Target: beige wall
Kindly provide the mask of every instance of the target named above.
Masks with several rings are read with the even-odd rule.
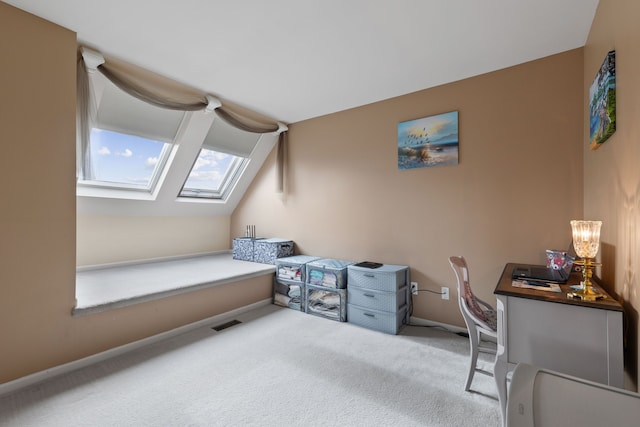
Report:
[[[583,144],[585,171],[585,200],[584,211],[586,219],[598,219],[603,221],[601,240],[602,246],[600,257],[603,263],[600,273],[613,292],[623,300],[628,321],[626,363],[638,383],[640,339],[638,324],[638,312],[640,308],[640,283],[638,277],[640,273],[640,165],[640,120],[640,36],[640,3],[636,0],[600,0],[596,15],[584,51],[584,133]],[[607,52],[616,49],[617,117],[617,131],[598,149],[591,152],[588,148],[589,133],[588,90]]]
[[[457,306],[454,275],[447,260],[450,255],[465,255],[470,266],[472,285],[484,300],[495,301],[493,291],[506,261],[544,263],[544,250],[548,248],[566,248],[570,240],[570,220],[582,216],[583,199],[582,130],[583,51],[579,49],[500,71],[346,111],[290,125],[288,187],[285,197],[275,194],[274,154],[270,157],[231,219],[231,236],[241,235],[245,224],[256,224],[259,236],[292,238],[299,253],[357,261],[369,260],[410,266],[412,277],[422,289],[440,290],[441,285],[451,287],[451,300],[443,302],[437,294],[421,293],[415,299],[414,316],[460,326],[464,325]],[[459,111],[460,165],[399,171],[397,167],[397,123],[453,110]]]
[[[229,250],[229,237],[230,217],[121,217],[94,215],[77,215],[77,265],[82,266],[190,254],[215,251]]]
[[[550,247],[565,248],[569,238],[568,220],[584,216],[604,220],[601,257],[604,264],[601,274],[610,290],[624,300],[629,322],[627,364],[638,370],[638,234],[640,187],[639,151],[640,125],[634,120],[640,109],[640,56],[637,51],[639,4],[633,0],[601,0],[585,49],[576,50],[512,68],[292,125],[290,135],[288,190],[285,196],[276,194],[273,152],[231,219],[229,238],[243,234],[245,224],[256,224],[259,235],[293,238],[300,253],[357,260],[371,260],[410,265],[413,277],[423,290],[456,285],[446,259],[450,254],[465,254],[471,267],[472,283],[484,299],[493,300],[492,290],[506,261],[543,262],[542,251]],[[0,105],[1,178],[4,186],[0,225],[0,345],[2,352],[0,383],[270,297],[270,284],[261,278],[245,282],[242,293],[230,285],[84,317],[72,318],[76,256],[75,177],[75,34],[0,2],[0,27],[13,43],[0,43],[2,101]],[[454,110],[460,111],[460,165],[398,172],[396,162],[396,127],[398,122]],[[588,128],[587,89],[607,50],[615,48],[618,56],[618,132],[596,152],[587,151]],[[425,292],[416,298],[415,316],[462,326],[453,294],[449,303]],[[199,252],[211,236],[211,250],[217,250],[226,218],[214,221],[190,244],[173,235],[178,252]],[[89,246],[106,236],[107,228],[77,238],[79,263],[109,262],[109,255]],[[118,218],[78,217],[79,227],[120,225],[124,231],[136,224]],[[545,199],[552,209],[537,209],[534,198]],[[150,249],[141,246],[128,249],[134,258]],[[187,224],[178,219],[165,219],[174,226]],[[154,225],[141,232],[150,240]],[[193,237],[196,224],[186,226]]]
[[[71,361],[268,298],[271,294],[271,280],[268,276],[96,314],[77,317],[71,317],[75,294],[76,241],[75,156],[75,80],[76,38],[73,33],[0,2],[0,26],[3,38],[0,48],[2,67],[0,74],[0,144],[2,148],[0,159],[0,180],[3,184],[2,205],[0,212],[0,383]],[[131,230],[140,221],[133,219],[127,225],[120,219],[90,218],[80,218],[81,224],[104,225],[110,228],[95,231],[95,235],[82,237],[79,250],[84,251],[93,238],[106,238],[108,234],[132,243],[116,226]],[[181,250],[206,248],[206,238],[217,239],[213,231],[216,222],[213,218],[201,237],[196,237],[195,227],[206,221],[197,218],[195,223],[167,219],[163,226],[181,227],[198,242],[189,248],[185,242],[170,234]],[[226,225],[224,247],[228,249],[228,219],[220,219]],[[122,252],[142,252],[142,247],[128,248],[123,244]],[[148,227],[139,237],[151,239]],[[221,244],[217,240],[211,247]]]

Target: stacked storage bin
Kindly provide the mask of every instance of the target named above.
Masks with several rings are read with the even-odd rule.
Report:
[[[305,311],[305,288],[306,266],[308,262],[320,259],[319,257],[315,257],[302,255],[279,258],[275,260],[276,272],[274,280],[273,299],[274,304],[275,304],[301,311]]]
[[[397,334],[403,323],[408,323],[409,281],[409,266],[403,266],[386,264],[374,269],[354,265],[348,266],[348,314],[349,322],[371,329],[391,334]]]
[[[347,319],[347,267],[354,262],[336,259],[324,258],[306,263],[305,306],[305,312],[338,321],[345,322]]]

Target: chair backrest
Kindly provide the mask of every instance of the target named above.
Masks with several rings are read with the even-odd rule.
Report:
[[[465,258],[461,256],[450,256],[449,262],[456,275],[457,281],[458,300],[461,313],[465,316],[465,321],[469,320],[476,324],[488,329],[493,329],[488,324],[488,320],[487,316],[478,303],[478,301],[471,289],[469,282],[469,273],[467,264]],[[470,319],[466,319],[467,315]]]

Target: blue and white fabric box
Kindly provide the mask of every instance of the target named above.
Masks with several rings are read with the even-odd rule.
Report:
[[[326,258],[306,263],[306,283],[316,286],[321,286],[336,289],[344,289],[347,285],[347,267],[355,262],[345,260]]]
[[[239,238],[234,238],[232,244],[232,258],[238,260],[250,261],[254,261],[254,250],[255,242],[262,239],[259,238],[241,237]]]
[[[306,264],[309,262],[321,259],[320,257],[316,257],[304,255],[293,256],[280,258],[276,259],[276,278],[296,282],[306,282]]]
[[[309,284],[305,284],[305,312],[314,315],[342,322],[347,322],[347,289],[332,289],[322,286],[316,286]]]
[[[275,264],[277,259],[279,258],[292,256],[294,251],[294,244],[292,240],[277,238],[268,238],[264,239],[259,239],[255,241],[253,257],[254,262],[269,264]]]

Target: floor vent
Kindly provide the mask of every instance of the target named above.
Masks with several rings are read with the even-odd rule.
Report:
[[[242,323],[241,321],[237,320],[234,320],[227,322],[217,326],[212,327],[213,330],[217,331],[221,331],[228,328],[238,324]]]

